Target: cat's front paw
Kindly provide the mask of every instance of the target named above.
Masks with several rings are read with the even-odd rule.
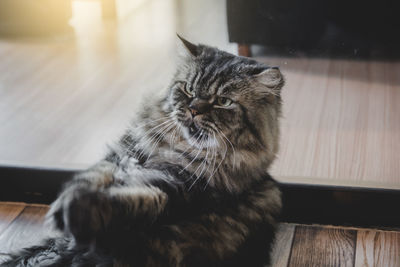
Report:
[[[89,189],[79,188],[78,189],[64,193],[53,203],[49,212],[47,218],[55,227],[73,236],[78,243],[87,244],[96,239],[97,236],[105,231],[111,219],[112,211],[112,207],[109,199],[106,194],[99,191],[93,191]]]
[[[112,207],[109,199],[104,193],[95,191],[93,192],[82,192],[76,195],[71,201],[69,205],[65,210],[64,221],[69,231],[78,243],[89,243],[94,240],[95,240],[98,235],[103,233],[107,228],[111,220],[112,214]]]

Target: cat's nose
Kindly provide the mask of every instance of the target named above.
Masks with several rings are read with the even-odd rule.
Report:
[[[211,105],[207,100],[199,99],[193,99],[188,108],[191,113],[193,117],[199,115],[199,114],[203,114],[211,109]]]
[[[197,110],[192,108],[189,108],[189,110],[191,113],[192,117],[193,117],[199,114]]]

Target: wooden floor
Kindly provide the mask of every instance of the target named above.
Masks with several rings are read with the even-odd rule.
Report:
[[[116,22],[101,20],[99,1],[72,1],[80,4],[75,10],[75,16],[71,22],[76,32],[45,39],[20,39],[0,38],[0,163],[25,166],[35,166],[85,168],[100,159],[103,155],[107,144],[118,137],[137,108],[144,95],[160,93],[165,89],[174,70],[177,32],[195,42],[202,42],[236,53],[236,45],[228,43],[225,6],[225,0],[148,0],[134,10],[130,16]],[[400,63],[374,60],[338,59],[330,57],[312,58],[294,53],[291,57],[279,57],[267,53],[256,58],[271,65],[279,65],[288,82],[283,91],[284,113],[280,154],[272,169],[272,174],[282,181],[391,188],[400,188],[400,94]]]
[[[288,181],[305,182],[309,181],[317,183],[373,187],[400,188],[400,111],[400,62],[390,62],[374,60],[357,60],[330,58],[308,58],[299,56],[294,58],[259,57],[259,60],[270,62],[270,64],[282,66],[287,79],[287,83],[283,90],[284,110],[284,118],[282,122],[282,137],[280,154],[272,169],[272,174]]]
[[[301,267],[340,266],[387,267],[400,267],[400,232],[368,229],[354,229],[339,227],[316,226],[304,225],[280,224],[273,253],[273,266],[281,267],[286,266]],[[47,206],[41,205],[28,205],[21,203],[4,203],[0,204],[0,261],[6,258],[6,253],[19,248],[35,244],[45,236],[51,235],[42,225],[43,217],[47,210]]]
[[[177,43],[177,32],[190,39],[211,44],[231,52],[235,52],[235,44],[228,44],[224,0],[186,1],[164,0],[149,0],[133,12],[131,16],[121,21],[102,21],[99,13],[97,17],[87,11],[85,5],[89,5],[91,11],[95,11],[99,1],[86,1],[78,14],[71,22],[75,28],[75,34],[68,34],[45,39],[12,39],[0,36],[0,162],[8,164],[36,166],[84,168],[103,157],[106,145],[118,137],[123,130],[144,97],[165,90],[174,71]]]

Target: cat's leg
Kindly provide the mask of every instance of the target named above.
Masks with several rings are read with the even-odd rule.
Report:
[[[149,267],[161,267],[165,266],[184,267],[200,267],[207,266],[211,267],[238,266],[246,266],[233,264],[235,262],[231,260],[248,237],[251,229],[246,223],[230,216],[226,215],[209,214],[203,216],[195,221],[188,221],[171,225],[156,225],[137,231],[119,227],[114,235],[102,236],[100,240],[96,243],[103,250],[114,256],[123,263],[128,264],[134,263],[138,266]]]
[[[98,249],[118,253],[127,247],[122,245],[121,249],[115,249],[128,240],[134,242],[143,241],[142,233],[150,231],[161,215],[167,212],[167,208],[170,208],[169,195],[159,187],[150,185],[142,184],[144,185],[126,186],[112,186],[104,190],[86,193],[77,195],[70,203],[67,209],[64,210],[64,221],[68,231],[73,235],[78,244],[95,244]]]
[[[140,254],[146,255],[146,259],[141,259],[145,266],[204,267],[202,266],[217,267],[231,267],[248,266],[261,267],[268,263],[270,246],[274,237],[274,225],[265,221],[251,222],[247,221],[233,215],[225,215],[210,214],[202,216],[195,221],[184,222],[171,226],[162,228],[154,231],[160,236],[149,234],[144,241],[140,244],[130,241],[122,243],[125,246],[118,249],[123,250],[132,249],[129,253],[132,257],[126,262],[134,262],[136,258],[142,257],[135,252],[140,250]],[[140,245],[146,247],[140,249]]]
[[[74,179],[67,183],[58,198],[51,204],[50,209],[46,216],[47,223],[62,231],[68,229],[66,224],[68,215],[65,211],[70,209],[72,203],[79,199],[83,198],[80,204],[82,206],[89,206],[95,202],[101,202],[102,196],[101,191],[109,187],[115,183],[115,179],[113,174],[117,166],[111,162],[105,161],[101,161],[89,169],[74,176]],[[105,207],[96,211],[92,211],[91,213],[104,211],[103,217],[107,216],[106,212],[109,208]],[[75,217],[81,217],[78,213]],[[93,226],[93,228],[97,228],[97,226]]]
[[[228,207],[184,221],[178,222],[173,225],[161,228],[159,237],[155,236],[146,242],[149,250],[147,262],[153,262],[147,266],[166,266],[164,262],[168,262],[170,266],[188,266],[192,267],[201,266],[231,266],[264,266],[269,263],[271,245],[275,235],[275,229],[281,206],[280,192],[273,182],[268,181],[259,186],[258,190],[250,194],[239,202],[237,206]]]
[[[73,235],[78,244],[86,245],[99,240],[113,240],[122,234],[136,232],[154,223],[159,215],[163,213],[170,199],[172,191],[178,191],[177,186],[168,181],[168,177],[163,172],[157,171],[151,171],[141,168],[126,174],[125,178],[115,178],[116,174],[115,167],[104,163],[78,175],[66,188],[54,204],[53,202],[49,215],[57,224],[58,228]],[[111,242],[102,242],[106,244]]]

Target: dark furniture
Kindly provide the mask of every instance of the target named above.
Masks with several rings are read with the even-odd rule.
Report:
[[[371,49],[379,51],[397,50],[400,43],[400,36],[398,32],[400,25],[400,1],[388,0],[377,1],[367,0],[304,0],[300,1],[290,0],[227,0],[227,10],[229,38],[231,42],[239,43],[239,54],[247,56],[251,55],[249,45],[254,44],[264,45],[269,47],[289,50],[291,49],[307,51],[312,50],[327,51],[340,54],[347,53],[361,53],[366,50],[371,51]]]

